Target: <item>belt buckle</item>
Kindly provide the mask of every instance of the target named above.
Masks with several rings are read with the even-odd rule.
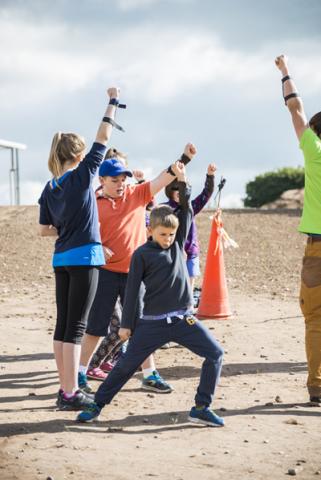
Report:
[[[191,316],[187,316],[185,319],[188,324],[189,325],[191,326],[195,324],[196,322],[196,321],[195,317]]]

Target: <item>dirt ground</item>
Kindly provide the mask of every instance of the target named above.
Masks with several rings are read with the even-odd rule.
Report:
[[[110,406],[104,409],[99,424],[82,425],[75,423],[75,412],[58,412],[54,406],[58,385],[51,345],[55,314],[53,279],[51,267],[52,239],[37,237],[37,207],[0,207],[0,326],[2,334],[0,338],[0,476],[0,480],[67,479],[83,480],[90,478],[120,480],[156,478],[189,480],[242,479],[280,479],[292,473],[301,479],[311,479],[321,474],[320,438],[321,430],[321,408],[309,406],[306,388],[306,366],[304,346],[304,324],[297,300],[301,259],[305,239],[296,232],[300,212],[254,211],[226,211],[223,215],[226,231],[239,243],[240,249],[225,252],[228,285],[233,316],[226,320],[209,320],[205,322],[225,348],[224,368],[214,404],[215,410],[226,419],[226,427],[213,429],[187,423],[187,416],[192,403],[202,360],[178,346],[156,352],[156,361],[161,374],[174,386],[175,391],[168,395],[153,394],[140,390],[140,374],[136,374]],[[202,261],[204,265],[211,221],[209,211],[197,217],[203,251]]]

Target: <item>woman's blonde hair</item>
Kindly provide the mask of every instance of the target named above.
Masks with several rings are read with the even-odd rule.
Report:
[[[122,163],[127,167],[128,165],[127,159],[127,155],[124,153],[120,151],[115,148],[109,148],[105,156],[105,159],[114,158],[121,162]]]
[[[78,135],[73,133],[65,133],[59,132],[54,135],[51,146],[48,162],[48,167],[54,178],[57,178],[61,176],[65,162],[69,162],[73,163],[78,155],[84,151],[86,147],[84,139]]]

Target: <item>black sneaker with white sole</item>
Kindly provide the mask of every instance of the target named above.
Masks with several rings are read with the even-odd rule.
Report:
[[[61,389],[60,388],[57,394],[56,405],[59,410],[61,406],[61,402],[63,397],[63,390]],[[87,393],[82,391],[82,393],[84,393],[86,397],[92,401],[94,401],[94,394],[89,394]]]
[[[94,402],[93,398],[86,394],[80,390],[79,390],[75,392],[75,393],[71,398],[67,398],[63,395],[65,394],[60,395],[58,408],[61,410],[74,411],[83,410],[89,407]]]

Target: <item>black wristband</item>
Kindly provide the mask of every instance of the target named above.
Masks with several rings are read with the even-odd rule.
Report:
[[[111,98],[109,102],[109,105],[112,105],[116,107],[125,109],[126,108],[126,104],[120,104],[118,98]]]
[[[171,167],[171,165],[167,168],[166,172],[175,177],[176,177],[176,175],[173,171]]]
[[[292,78],[288,75],[287,75],[285,76],[281,79],[282,84],[283,83],[287,82],[286,81],[291,79]]]
[[[287,105],[287,101],[292,98],[299,97],[301,96],[297,93],[292,93],[284,97],[285,105]]]
[[[103,117],[102,122],[111,124],[111,125],[119,130],[124,132],[125,130],[118,124],[112,119],[109,117]]]
[[[180,158],[180,162],[181,162],[185,165],[187,165],[191,160],[187,155],[183,153]]]

